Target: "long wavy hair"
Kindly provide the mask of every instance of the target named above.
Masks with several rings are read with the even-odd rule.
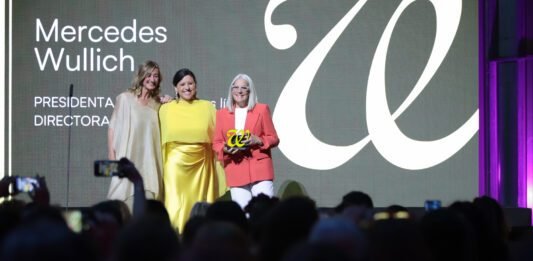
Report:
[[[160,92],[160,84],[163,80],[160,67],[156,62],[148,60],[139,66],[136,74],[134,75],[131,86],[129,90],[137,96],[140,96],[142,92],[143,84],[144,79],[150,75],[154,69],[158,68],[159,72],[159,81],[156,86],[155,90],[150,91],[149,96],[153,98],[158,96]]]

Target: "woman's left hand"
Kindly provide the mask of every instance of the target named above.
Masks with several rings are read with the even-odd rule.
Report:
[[[243,143],[247,146],[262,146],[263,144],[262,140],[257,136],[253,134],[251,134],[249,138]]]

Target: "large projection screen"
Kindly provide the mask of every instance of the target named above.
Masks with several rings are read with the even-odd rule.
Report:
[[[109,183],[109,179],[92,177],[93,160],[107,158],[107,128],[116,95],[128,88],[136,67],[147,59],[160,63],[163,77],[162,92],[174,96],[171,78],[177,69],[188,67],[197,75],[199,98],[212,101],[217,108],[221,107],[231,80],[237,73],[247,73],[254,80],[260,102],[270,105],[281,144],[273,152],[276,179],[274,185],[277,193],[289,182],[298,182],[319,207],[335,206],[348,191],[357,190],[368,192],[378,207],[393,204],[421,207],[425,199],[441,199],[445,205],[451,201],[472,199],[478,192],[478,76],[477,1],[463,0],[361,0],[357,1],[281,0],[261,1],[239,0],[171,0],[151,1],[129,0],[11,0],[6,8],[8,48],[4,69],[7,77],[3,99],[5,123],[2,136],[5,155],[3,172],[10,175],[31,176],[45,175],[53,204],[85,207],[105,199]],[[73,96],[69,99],[69,87],[73,84]],[[66,101],[70,101],[71,113]]]

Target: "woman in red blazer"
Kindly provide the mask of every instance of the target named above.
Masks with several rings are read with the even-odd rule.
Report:
[[[238,74],[229,85],[228,98],[225,107],[217,111],[213,148],[225,168],[226,182],[229,187],[232,198],[243,208],[247,205],[251,198],[262,193],[271,197],[273,196],[273,186],[274,172],[270,148],[277,147],[279,140],[273,124],[268,105],[257,103],[257,97],[252,79],[248,75]]]

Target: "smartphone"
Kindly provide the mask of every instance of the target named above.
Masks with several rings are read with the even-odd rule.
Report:
[[[94,162],[94,175],[97,177],[105,177],[120,176],[120,171],[118,170],[119,162],[120,161],[114,160],[97,160],[95,161]]]
[[[424,207],[426,211],[430,211],[435,210],[441,208],[441,201],[439,200],[426,200],[424,206]]]
[[[35,189],[39,187],[39,183],[37,179],[36,178],[28,177],[17,177],[16,180],[15,184],[15,188],[17,192],[29,193],[34,191]]]

